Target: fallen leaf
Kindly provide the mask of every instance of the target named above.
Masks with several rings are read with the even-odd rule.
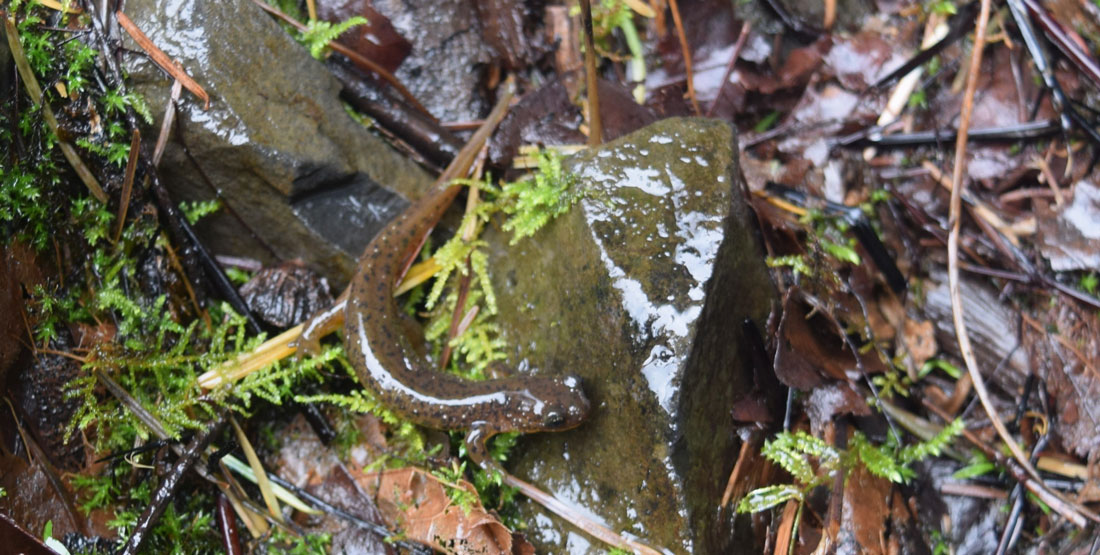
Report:
[[[396,523],[399,530],[409,539],[422,542],[448,553],[506,554],[512,551],[513,543],[510,531],[477,502],[467,511],[452,503],[443,484],[435,477],[419,469],[409,467],[362,474],[352,473],[356,481],[363,490],[377,499],[379,508],[388,521]],[[473,494],[476,500],[476,492],[470,483],[463,481],[447,487],[459,487]]]
[[[1073,187],[1073,200],[1059,211],[1039,210],[1039,228],[1040,250],[1055,271],[1094,270],[1100,267],[1100,195],[1100,187],[1088,180],[1081,180]]]
[[[912,358],[913,366],[919,369],[924,363],[938,352],[938,346],[935,339],[935,330],[931,321],[925,320],[921,321],[905,319],[903,338],[906,348]]]
[[[317,14],[319,19],[334,23],[339,23],[357,15],[367,18],[367,24],[353,27],[338,37],[338,41],[368,59],[378,64],[393,74],[412,50],[412,44],[398,33],[391,23],[389,19],[373,8],[370,0],[322,0],[317,2]],[[373,68],[363,67],[369,73]]]

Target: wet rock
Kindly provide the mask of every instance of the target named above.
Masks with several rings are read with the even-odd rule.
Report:
[[[442,121],[461,121],[477,119],[487,107],[487,103],[479,94],[481,75],[479,68],[491,61],[490,49],[483,43],[482,32],[478,24],[478,2],[471,0],[373,0],[373,7],[388,18],[399,33],[413,44],[412,51],[395,74],[433,115]]]
[[[201,169],[195,167],[179,144],[169,144],[160,166],[161,176],[177,200],[211,199],[216,186],[228,208],[198,224],[199,232],[219,253],[258,258],[266,262],[298,258],[339,281],[351,276],[354,260],[372,235],[407,205],[406,197],[431,183],[427,175],[349,117],[338,100],[340,86],[331,75],[268,16],[248,0],[221,2],[135,0],[126,4],[126,13],[169,57],[180,60],[184,69],[211,94],[211,106],[207,112],[189,92],[184,92],[178,118],[180,133],[172,140],[182,140]],[[136,91],[144,95],[157,120],[144,136],[155,138],[172,83],[163,72],[143,56],[126,56],[127,70]],[[127,48],[139,48],[126,36],[123,42]]]
[[[730,406],[752,388],[752,374],[740,349],[742,320],[752,318],[761,326],[775,297],[742,195],[735,137],[729,126],[716,120],[669,118],[566,162],[590,193],[570,211],[535,236],[506,251],[507,236],[489,238],[501,251],[492,264],[504,333],[515,349],[511,361],[523,369],[581,374],[594,408],[591,419],[574,431],[522,439],[523,450],[511,463],[512,472],[595,514],[616,529],[678,552],[727,553],[733,539],[730,520],[719,520],[717,507],[740,445],[729,412]],[[529,537],[544,552],[586,552],[590,539],[528,503]]]

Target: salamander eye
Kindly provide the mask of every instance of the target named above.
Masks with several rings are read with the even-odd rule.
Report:
[[[555,411],[551,411],[546,414],[544,418],[544,425],[549,428],[556,428],[565,424],[565,416],[561,412]]]

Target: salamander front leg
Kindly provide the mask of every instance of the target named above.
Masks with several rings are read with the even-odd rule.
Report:
[[[490,437],[496,433],[487,426],[482,423],[476,423],[470,429],[467,434],[464,441],[469,457],[483,469],[490,473],[497,471],[503,472],[503,470],[491,456],[487,447],[487,442]]]
[[[301,334],[295,343],[297,350],[296,356],[300,358],[307,355],[316,355],[320,353],[320,339],[326,335],[338,329],[343,325],[348,294],[346,289],[332,306],[316,313],[310,319],[303,323]]]

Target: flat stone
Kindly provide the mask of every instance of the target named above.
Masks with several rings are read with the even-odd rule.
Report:
[[[298,258],[340,283],[351,276],[355,260],[374,233],[408,205],[407,198],[430,185],[431,177],[348,116],[339,100],[340,84],[259,7],[247,0],[220,2],[135,0],[126,4],[126,13],[152,41],[185,69],[211,95],[210,109],[204,111],[200,100],[184,90],[178,119],[184,143],[201,168],[201,174],[179,145],[170,142],[160,166],[160,174],[176,200],[208,200],[216,197],[202,174],[217,188],[229,207],[199,223],[198,232],[218,254],[255,257],[267,263]],[[146,99],[157,120],[142,138],[155,141],[172,83],[165,73],[143,56],[125,56],[132,87]],[[125,32],[124,47],[140,50]]]
[[[501,329],[514,350],[510,358],[522,372],[580,374],[594,409],[590,420],[574,431],[524,437],[509,470],[622,531],[676,552],[726,553],[735,539],[730,518],[719,519],[718,505],[740,445],[729,407],[752,388],[752,374],[740,345],[742,320],[752,318],[761,328],[776,298],[743,196],[735,132],[723,122],[703,119],[666,119],[565,162],[589,193],[568,212],[535,235],[507,249],[508,235],[490,235],[493,278],[499,299]],[[559,553],[603,549],[578,531],[528,502],[523,509],[531,527],[527,532],[540,551]]]

